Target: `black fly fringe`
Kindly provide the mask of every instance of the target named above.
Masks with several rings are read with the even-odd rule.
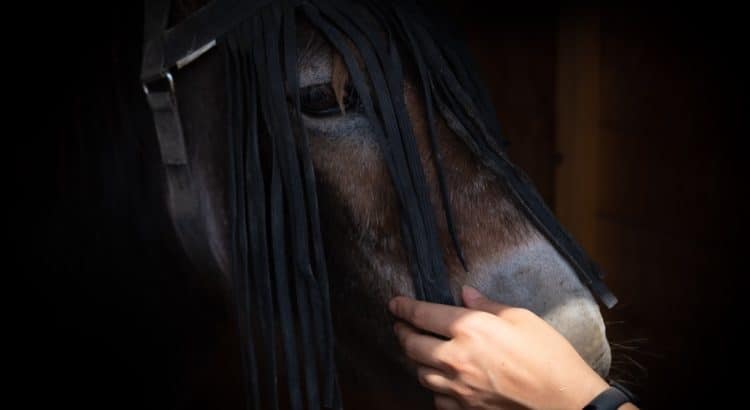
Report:
[[[228,137],[229,157],[229,192],[230,220],[235,221],[231,225],[232,283],[234,283],[234,296],[238,311],[240,334],[243,338],[252,338],[250,320],[251,312],[257,312],[259,307],[256,297],[251,296],[257,285],[256,275],[247,275],[242,273],[250,271],[248,254],[244,250],[249,248],[248,239],[248,217],[252,219],[255,214],[255,204],[245,202],[252,193],[246,192],[246,188],[253,187],[242,182],[246,174],[245,147],[250,144],[245,138],[247,115],[246,104],[250,103],[242,91],[251,88],[247,83],[247,78],[240,75],[243,65],[242,54],[235,43],[229,42],[224,54],[225,57],[226,78],[238,82],[239,87],[227,80],[227,86],[229,103],[228,118],[229,124],[238,124],[235,128],[231,129]],[[252,401],[247,404],[259,409],[259,397],[258,367],[254,349],[243,344],[241,355],[243,361],[242,367],[248,376],[249,382],[243,385]]]
[[[467,266],[454,224],[437,142],[437,116],[453,116],[461,125],[456,131],[476,157],[505,180],[521,208],[599,296],[598,272],[571,237],[561,228],[524,175],[506,158],[505,147],[489,98],[465,52],[455,38],[426,20],[417,1],[280,0],[265,6],[224,35],[218,42],[225,55],[230,127],[230,185],[233,285],[243,344],[243,366],[247,375],[248,408],[275,409],[288,405],[292,409],[338,409],[342,406],[336,373],[328,275],[322,241],[315,176],[301,109],[297,54],[297,20],[304,17],[341,55],[365,115],[369,118],[400,204],[403,243],[408,255],[416,298],[438,303],[455,304],[445,270],[446,262],[437,236],[437,219],[403,93],[405,63],[415,64],[424,99],[430,143],[445,217],[456,255],[463,267]]]

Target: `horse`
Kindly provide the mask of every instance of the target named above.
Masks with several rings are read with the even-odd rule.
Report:
[[[263,405],[299,408],[304,394],[310,407],[329,389],[341,392],[340,404],[347,408],[432,408],[432,395],[420,386],[392,331],[393,320],[386,303],[398,294],[458,304],[461,285],[471,285],[495,300],[536,312],[567,338],[591,367],[604,376],[609,370],[611,355],[600,310],[592,292],[591,278],[580,272],[564,232],[551,225],[532,194],[519,194],[519,186],[531,186],[524,178],[516,178],[518,170],[502,168],[506,162],[498,128],[489,118],[491,107],[472,68],[455,61],[468,58],[458,40],[440,44],[454,69],[457,82],[472,92],[432,89],[437,77],[425,77],[429,68],[412,46],[429,42],[429,31],[403,17],[403,13],[384,19],[382,15],[399,10],[398,2],[266,2],[269,11],[174,73],[173,92],[178,102],[192,182],[200,202],[202,239],[216,264],[215,272],[201,272],[182,260],[183,269],[193,271],[191,285],[216,290],[227,305],[237,305],[233,320],[242,322],[250,306],[269,308],[276,325],[264,333],[257,323],[225,331],[226,344],[243,352],[229,354],[240,362],[236,374],[250,371],[252,356],[270,351],[256,348],[269,340],[255,340],[252,347],[241,346],[260,334],[272,337],[274,359],[255,357],[255,368],[278,367],[271,381],[261,375],[242,381],[244,390],[273,388],[261,394]],[[291,273],[305,270],[293,257],[310,246],[306,260],[315,272],[309,280],[319,279],[323,269],[328,278],[306,296],[308,305],[326,308],[332,327],[321,324],[327,313],[304,311],[302,278],[289,282],[297,301],[288,305],[291,324],[278,317],[284,302],[281,296],[252,304],[230,295],[260,283],[237,276],[238,254],[246,258],[241,272],[251,271],[254,258],[248,250],[237,250],[238,216],[254,205],[249,200],[237,207],[242,198],[259,200],[269,221],[261,241],[272,247],[271,218],[287,217],[279,250],[289,250],[289,260],[283,262]],[[251,170],[248,157],[233,157],[233,152],[248,150],[240,138],[233,140],[233,122],[254,123],[259,130],[276,123],[269,112],[283,107],[292,119],[288,134],[307,141],[287,141],[266,131],[259,137]],[[285,66],[282,57],[276,57],[285,76],[273,77],[274,68],[253,66],[243,42],[261,42],[266,50],[294,44],[294,64]],[[299,158],[302,168],[291,170],[278,169],[279,145],[288,144],[301,157],[307,156],[311,173],[305,175],[305,158]],[[171,10],[169,19],[175,25],[207,6],[204,1],[177,0]],[[395,44],[398,50],[380,60],[382,72],[401,81],[376,79],[378,70],[368,65],[373,53],[367,49]],[[253,179],[267,188],[259,199],[257,192],[237,192],[238,178]],[[284,95],[273,108],[273,94],[263,95],[264,86],[297,89],[297,99]],[[127,124],[128,132],[141,138],[154,134],[148,119]],[[161,178],[153,152],[142,157],[145,178]],[[298,357],[307,359],[319,353],[312,370],[297,364],[283,343],[296,344]],[[390,101],[380,99],[383,84],[388,86],[394,113],[387,131],[384,118]],[[284,172],[300,173],[303,182],[297,193],[284,185],[292,183]],[[325,341],[329,340],[334,366],[332,374],[325,361]],[[296,398],[283,387],[290,379],[298,379]],[[294,224],[296,194],[306,205]],[[340,19],[338,32],[324,29],[326,20]],[[254,98],[240,95],[250,86],[260,90]],[[277,327],[289,326],[300,331],[288,337]],[[316,376],[334,377],[311,390]],[[302,226],[305,240],[294,245],[296,230]],[[278,189],[288,203],[274,202],[273,190]],[[135,116],[125,102],[120,113],[125,118]],[[159,218],[174,210],[151,210]],[[189,260],[177,244],[171,251]],[[427,13],[423,8],[408,9],[409,13]],[[266,263],[281,263],[277,254]],[[309,314],[313,322],[306,325],[303,315]],[[384,142],[383,134],[399,136]],[[410,43],[410,35],[425,37]],[[316,260],[316,252],[322,252],[325,260]],[[278,287],[277,277],[266,285]],[[312,335],[315,346],[306,346]]]

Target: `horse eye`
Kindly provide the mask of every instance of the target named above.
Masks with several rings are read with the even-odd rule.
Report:
[[[341,110],[330,82],[325,84],[312,85],[300,89],[301,109],[305,114],[315,117],[323,117],[341,115]],[[359,99],[355,89],[349,84],[346,85],[346,95],[343,102],[346,113],[359,109]]]

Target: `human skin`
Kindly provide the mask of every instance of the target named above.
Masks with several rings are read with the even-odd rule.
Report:
[[[609,385],[588,365],[565,338],[542,319],[529,310],[500,304],[490,300],[473,288],[464,285],[462,292],[465,308],[424,302],[401,296],[391,299],[389,309],[399,319],[393,328],[407,356],[413,361],[420,383],[435,393],[435,407],[440,410],[457,409],[581,409]],[[634,405],[628,403],[620,406],[620,410],[637,409]]]

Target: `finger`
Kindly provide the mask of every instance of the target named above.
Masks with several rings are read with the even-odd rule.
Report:
[[[460,403],[455,399],[449,396],[445,395],[435,394],[434,400],[435,410],[461,410]]]
[[[447,337],[452,337],[450,329],[453,323],[469,313],[470,311],[464,308],[419,301],[406,297],[400,296],[391,300],[389,304],[389,308],[393,314],[420,329],[426,330],[433,333]]]
[[[447,370],[443,356],[443,350],[447,342],[432,336],[423,334],[416,331],[410,326],[404,323],[398,322],[394,326],[394,331],[399,341],[405,352],[406,356],[415,361],[419,364]]]
[[[458,385],[446,375],[447,374],[435,368],[424,366],[419,366],[417,369],[417,373],[420,384],[430,390],[436,393],[455,396],[457,393]]]
[[[489,299],[474,288],[469,286],[462,286],[462,297],[466,306],[471,309],[478,310],[498,315],[512,308],[512,307],[495,302]]]

